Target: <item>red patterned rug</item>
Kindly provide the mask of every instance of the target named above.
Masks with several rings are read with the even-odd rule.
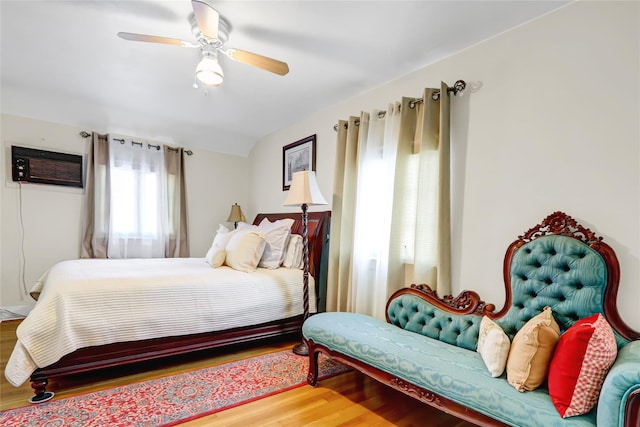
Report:
[[[45,427],[72,426],[76,427],[99,426],[171,426],[298,387],[306,384],[308,358],[294,355],[291,351],[281,351],[212,367],[86,394],[0,412],[0,426],[30,426]],[[346,372],[347,368],[320,355],[319,364],[320,379]]]

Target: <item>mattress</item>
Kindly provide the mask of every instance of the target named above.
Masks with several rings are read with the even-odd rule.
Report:
[[[53,364],[65,355],[84,347],[139,340],[209,332],[254,325],[300,315],[303,311],[303,271],[298,269],[279,268],[270,270],[261,268],[251,273],[240,272],[227,267],[213,268],[202,258],[165,258],[161,259],[89,259],[65,261],[53,266],[34,287],[32,294],[39,295],[35,307],[17,328],[17,342],[5,370],[5,376],[12,385],[19,386],[27,380],[35,369]],[[309,276],[310,313],[316,311],[313,277]]]

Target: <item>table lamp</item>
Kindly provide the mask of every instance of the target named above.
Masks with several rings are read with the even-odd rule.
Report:
[[[234,222],[234,228],[238,229],[237,228],[238,221],[239,222],[243,222],[247,221],[242,211],[240,206],[236,203],[235,204],[231,206],[231,210],[229,216],[227,220],[229,222]]]

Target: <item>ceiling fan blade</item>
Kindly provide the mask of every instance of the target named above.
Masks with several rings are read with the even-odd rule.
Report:
[[[228,49],[222,53],[224,53],[230,58],[236,61],[244,63],[282,76],[286,75],[290,71],[287,63],[274,59],[247,51],[236,49]]]
[[[174,45],[188,47],[199,47],[199,45],[183,40],[164,37],[148,35],[132,33],[124,32],[120,32],[116,34],[121,38],[130,41],[135,41],[157,43]]]
[[[206,3],[198,0],[192,0],[192,6],[197,24],[202,34],[209,39],[214,40],[218,40],[218,36],[219,16],[218,12]]]

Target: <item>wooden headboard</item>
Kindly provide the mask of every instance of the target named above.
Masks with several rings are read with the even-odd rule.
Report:
[[[318,311],[324,311],[326,304],[326,291],[327,263],[330,227],[331,211],[324,211],[320,212],[308,212],[309,265],[309,273],[314,277]],[[300,211],[299,213],[263,213],[257,214],[253,222],[254,225],[258,225],[265,218],[272,222],[282,219],[289,218],[294,219],[294,223],[292,226],[292,233],[302,235],[302,215]]]

